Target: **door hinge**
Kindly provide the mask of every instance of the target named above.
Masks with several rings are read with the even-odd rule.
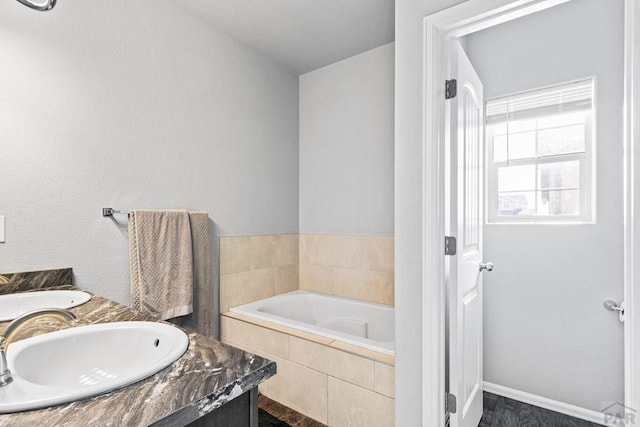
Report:
[[[457,93],[457,81],[456,79],[452,79],[450,80],[446,80],[445,83],[445,99],[451,99],[456,97]]]
[[[445,398],[445,409],[447,413],[454,414],[457,412],[457,399],[455,395],[450,393],[446,393]]]
[[[444,251],[445,255],[450,256],[456,255],[457,247],[457,241],[455,237],[451,236],[445,236],[445,246]]]

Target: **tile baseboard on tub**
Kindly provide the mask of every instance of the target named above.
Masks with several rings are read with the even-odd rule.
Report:
[[[532,405],[584,420],[604,425],[604,414],[596,411],[580,407],[562,402],[525,392],[484,381],[483,385],[484,391]]]
[[[287,327],[259,319],[252,318],[252,317],[228,311],[221,314],[221,316],[238,320],[297,337],[303,339],[325,345],[350,353],[392,366],[396,365],[394,356],[389,355],[370,350],[357,346],[338,341],[328,338]],[[224,326],[221,331],[224,333]]]

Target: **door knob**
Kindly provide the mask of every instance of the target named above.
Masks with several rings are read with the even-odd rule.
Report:
[[[615,301],[609,300],[607,300],[603,302],[604,307],[608,310],[619,313],[618,314],[620,322],[624,322],[625,318],[625,303],[623,300],[620,304],[616,304]]]
[[[620,312],[624,312],[624,310],[621,306],[621,305],[616,304],[614,301],[610,300],[606,300],[603,304],[606,309],[612,311]]]
[[[493,263],[489,262],[481,262],[479,265],[479,271],[485,271],[490,272],[492,271],[494,266]]]

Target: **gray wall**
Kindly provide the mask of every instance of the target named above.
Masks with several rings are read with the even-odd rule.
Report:
[[[364,234],[393,235],[393,173],[394,167],[393,144],[394,88],[394,44],[390,43],[350,58],[300,76],[300,208],[300,233]]]
[[[101,216],[100,208],[183,208],[208,211],[215,225],[215,235],[298,232],[298,78],[216,30],[171,0],[101,1],[64,0],[50,13],[33,12],[15,1],[0,1],[0,214],[7,217],[7,242],[0,245],[0,271],[38,269],[49,266],[72,266],[79,286],[127,304],[129,287],[126,217],[118,217],[122,227]]]
[[[623,400],[623,326],[612,313],[603,310],[602,301],[608,299],[621,300],[623,296],[623,193],[622,185],[623,21],[624,0],[579,0],[467,36],[467,52],[484,84],[485,99],[591,76],[596,76],[596,85],[597,223],[585,225],[510,225],[490,224],[485,226],[485,259],[495,263],[495,270],[484,278],[484,373],[486,381],[563,402],[598,411],[602,409],[602,402]]]

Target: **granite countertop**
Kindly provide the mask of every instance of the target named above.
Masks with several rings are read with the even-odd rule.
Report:
[[[240,350],[191,331],[187,331],[189,338],[189,348],[181,358],[165,369],[147,379],[112,392],[84,400],[39,410],[0,415],[0,426],[140,426],[157,424],[174,425],[166,419],[175,419],[178,413],[181,421],[192,421],[211,412],[232,399],[253,388],[276,373],[276,363]],[[154,318],[94,294],[89,302],[70,310],[78,317],[73,323],[68,324],[44,317],[26,324],[15,340],[75,326],[122,321],[160,321]],[[78,289],[69,285],[45,288],[48,289]],[[0,322],[0,332],[10,323]],[[56,360],[51,360],[51,368],[55,369]]]

